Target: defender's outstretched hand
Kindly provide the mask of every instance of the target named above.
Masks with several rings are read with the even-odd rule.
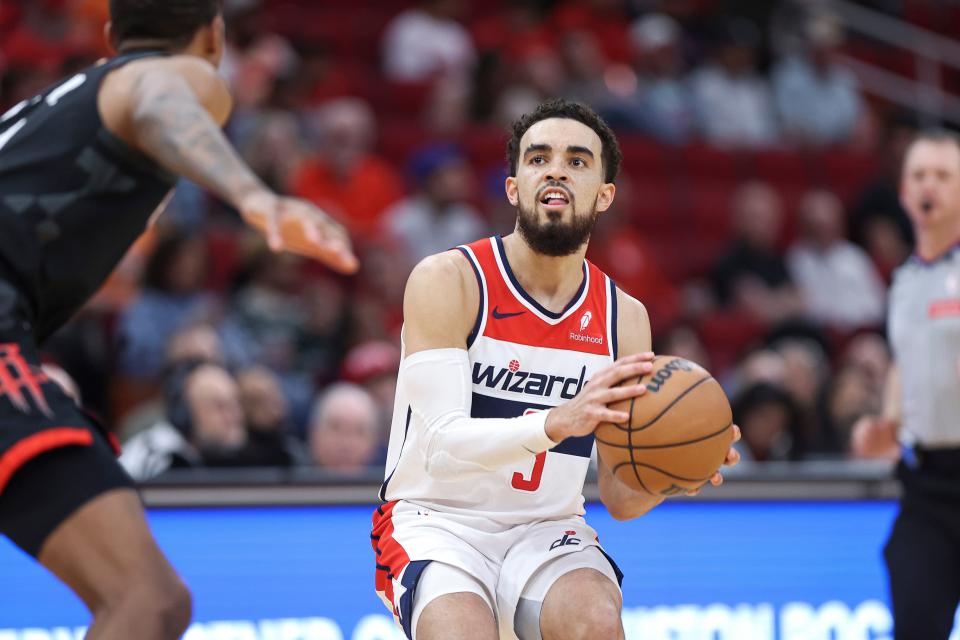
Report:
[[[740,462],[741,457],[738,451],[732,445],[728,451],[722,466],[734,466]],[[709,480],[710,484],[714,486],[720,486],[723,482],[722,472],[718,471]],[[738,425],[733,424],[734,436],[733,443],[738,442],[741,438],[741,431]],[[687,496],[694,496],[700,493],[700,488],[687,492]]]
[[[288,251],[317,260],[342,273],[351,274],[357,271],[359,262],[353,252],[349,236],[343,227],[315,205],[301,199],[279,196],[269,191],[257,191],[243,198],[239,204],[240,213],[245,220],[264,234],[272,251]]]

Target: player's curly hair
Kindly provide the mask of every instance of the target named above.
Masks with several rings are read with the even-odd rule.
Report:
[[[507,158],[510,176],[516,176],[519,160],[519,147],[521,139],[528,129],[537,122],[552,118],[565,118],[575,120],[591,128],[600,137],[602,162],[605,182],[614,183],[623,157],[614,133],[603,119],[588,106],[558,98],[541,103],[533,112],[523,115],[511,125],[511,136],[507,144]]]
[[[222,0],[110,0],[110,12],[113,36],[116,45],[131,39],[144,39],[170,41],[171,46],[182,46],[188,44],[199,29],[211,23],[222,11]]]

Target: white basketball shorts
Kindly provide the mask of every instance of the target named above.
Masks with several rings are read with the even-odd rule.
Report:
[[[557,558],[593,547],[602,553],[610,565],[596,568],[620,583],[623,574],[600,546],[596,532],[580,516],[515,525],[499,524],[481,515],[449,514],[402,500],[387,503],[378,507],[373,516],[372,544],[376,555],[376,592],[411,640],[414,632],[413,615],[420,577],[431,562],[443,563],[459,569],[477,580],[485,593],[480,594],[491,606],[503,639],[514,638],[514,618],[520,597],[531,578],[542,567]]]

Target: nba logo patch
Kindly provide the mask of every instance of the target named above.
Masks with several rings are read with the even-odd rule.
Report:
[[[946,289],[947,293],[956,295],[954,294],[960,293],[960,277],[957,273],[952,273],[947,276],[945,284]]]

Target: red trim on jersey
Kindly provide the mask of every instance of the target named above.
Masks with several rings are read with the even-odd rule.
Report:
[[[401,545],[393,538],[394,528],[392,520],[392,512],[398,501],[394,501],[383,504],[373,513],[373,525],[371,537],[371,542],[376,555],[375,589],[383,594],[394,607],[394,615],[399,616],[394,599],[393,578],[398,577],[410,561],[408,555]]]
[[[72,427],[55,427],[37,433],[20,440],[4,453],[0,458],[0,493],[12,477],[21,467],[34,458],[45,452],[66,446],[77,445],[83,445],[90,446],[93,442],[93,435],[88,429]]]
[[[567,317],[554,323],[545,321],[535,313],[512,291],[499,267],[492,242],[488,238],[469,244],[485,277],[487,302],[483,335],[497,340],[536,347],[543,347],[601,355],[608,355],[611,350],[607,328],[607,314],[609,291],[608,281],[604,273],[590,262],[586,262],[589,275],[589,288],[580,304],[567,311]]]

